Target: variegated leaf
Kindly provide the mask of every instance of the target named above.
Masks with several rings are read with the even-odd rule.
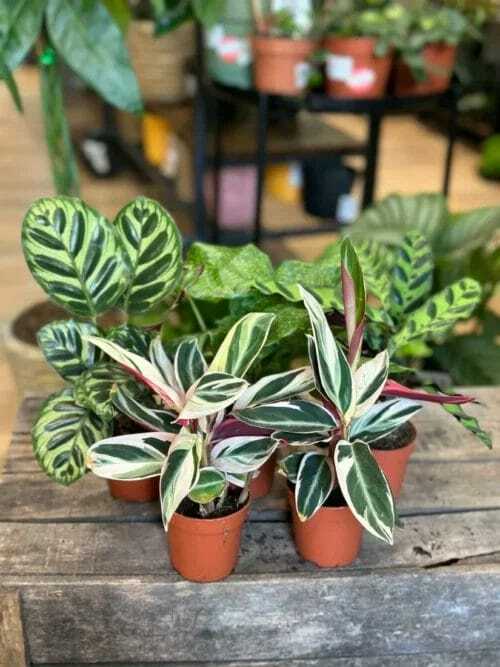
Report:
[[[47,361],[62,378],[69,382],[73,382],[86,370],[93,367],[102,357],[101,351],[87,341],[84,336],[99,335],[99,330],[94,324],[72,320],[54,321],[42,327],[37,334],[38,343]]]
[[[194,339],[182,341],[176,350],[174,362],[175,377],[178,385],[186,392],[199,380],[206,371],[207,365],[197,341]]]
[[[278,462],[278,471],[288,479],[292,484],[296,484],[298,473],[300,466],[302,460],[306,454],[303,452],[299,452],[290,454],[283,458]]]
[[[207,372],[190,390],[186,396],[186,401],[179,416],[179,421],[194,419],[215,414],[220,411],[232,405],[245,389],[249,385],[246,381],[226,373],[218,372]]]
[[[37,460],[44,472],[53,480],[64,485],[69,485],[81,478],[86,472],[85,458],[89,447],[95,442],[111,435],[112,425],[86,409],[76,404],[72,388],[67,388],[49,397],[42,407],[32,430],[32,445]]]
[[[365,284],[361,266],[355,250],[349,239],[343,239],[341,246],[341,277],[348,348],[348,360],[352,367],[356,368],[362,346],[366,301]]]
[[[95,475],[106,479],[123,480],[140,480],[160,476],[173,436],[169,433],[152,432],[154,433],[142,433],[118,436],[102,440],[92,445],[89,450],[87,458],[87,465]]]
[[[336,407],[344,415],[348,415],[354,404],[353,378],[349,364],[343,352],[338,345],[331,331],[321,306],[307,290],[301,288],[305,306],[309,314],[313,332],[315,351],[315,359],[311,359],[311,365],[317,368],[318,378],[321,384],[317,389],[323,393]]]
[[[116,414],[116,410],[111,399],[111,391],[115,385],[124,385],[130,382],[130,375],[114,364],[103,362],[81,374],[74,384],[74,394],[76,402],[80,405],[92,411],[103,419],[108,420],[112,420]]]
[[[119,345],[127,350],[143,357],[147,357],[149,348],[151,341],[151,333],[142,328],[128,324],[117,326],[106,331],[105,338]]]
[[[263,377],[254,384],[247,388],[238,399],[234,406],[236,410],[254,406],[269,401],[282,401],[314,389],[314,377],[312,371],[309,367],[300,368],[288,371]]]
[[[331,492],[334,484],[334,472],[333,467],[326,456],[320,453],[310,452],[305,454],[301,460],[297,473],[297,477],[295,485],[295,499],[298,517],[301,521],[305,521],[310,518],[321,508]]]
[[[277,441],[285,443],[287,446],[298,447],[307,447],[315,445],[319,447],[323,446],[330,441],[332,436],[330,432],[316,433],[295,433],[284,431],[275,431],[270,435]]]
[[[311,433],[326,432],[336,427],[336,423],[333,415],[316,402],[302,400],[289,401],[265,404],[235,411],[234,416],[241,421],[259,428],[298,433]]]
[[[388,483],[377,462],[373,456],[368,445],[361,441],[350,442],[343,440],[337,444],[335,451],[335,462],[338,481],[344,497],[349,507],[358,521],[371,533],[389,544],[393,544],[393,534],[395,523],[395,510],[392,494]]]
[[[243,488],[247,485],[248,479],[248,474],[232,474],[226,473],[226,478],[229,483],[239,488]]]
[[[279,443],[270,437],[250,436],[228,438],[219,442],[213,447],[211,453],[211,462],[217,469],[230,474],[243,474],[253,472],[260,468],[270,457],[274,453]]]
[[[181,403],[181,399],[175,390],[166,384],[163,377],[156,367],[146,359],[123,348],[116,344],[101,338],[91,336],[87,339],[124,368],[138,380],[142,382],[153,390],[164,401],[167,406],[175,409],[179,409]]]
[[[175,390],[179,397],[184,395],[184,392],[182,388],[178,383],[176,378],[173,363],[167,354],[160,335],[154,338],[150,345],[149,352],[149,358],[154,367],[158,370],[166,384]]]
[[[213,467],[209,466],[200,469],[198,479],[195,486],[193,486],[189,494],[190,499],[200,504],[205,504],[212,501],[221,496],[227,486],[227,482],[225,473]]]
[[[414,231],[407,234],[399,247],[395,251],[395,262],[392,272],[392,278],[389,305],[390,316],[397,322],[401,321],[405,315],[410,313],[420,306],[430,293],[432,288],[434,265],[431,245],[422,235]]]
[[[371,442],[381,438],[387,435],[412,418],[412,417],[423,408],[419,403],[406,399],[397,399],[377,403],[366,411],[358,418],[352,421],[349,431],[349,435],[352,440],[356,438]]]
[[[390,359],[386,350],[378,354],[372,359],[362,364],[357,370],[354,375],[354,383],[356,398],[356,408],[354,416],[359,417],[377,401],[385,385],[388,376]]]
[[[132,385],[128,384],[114,387],[111,393],[111,399],[115,407],[119,412],[132,420],[148,429],[176,434],[180,431],[180,426],[174,422],[177,417],[176,413],[158,408],[151,397],[145,397]]]
[[[171,518],[184,498],[188,496],[191,490],[197,483],[201,450],[203,443],[200,435],[194,434],[183,428],[173,440],[161,473],[160,486],[160,496],[163,524],[168,531],[168,524]]]
[[[180,235],[176,224],[164,208],[156,202],[145,197],[138,197],[121,210],[114,222],[120,242],[124,250],[125,263],[130,277],[127,289],[122,298],[124,307],[127,312],[133,314],[146,312],[172,293],[180,281],[182,266],[182,248]]]
[[[75,316],[92,317],[109,309],[116,304],[126,286],[126,275],[121,247],[118,242],[113,228],[106,219],[79,199],[70,197],[42,198],[32,205],[23,221],[22,240],[25,258],[34,278],[52,299]]]
[[[236,322],[230,330],[223,341],[209,367],[210,372],[228,373],[237,377],[244,377],[247,372],[261,351],[266,341],[275,316],[270,313],[249,313]]]

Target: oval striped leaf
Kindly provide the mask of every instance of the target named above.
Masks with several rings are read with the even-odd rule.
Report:
[[[282,442],[288,446],[299,447],[314,446],[321,447],[330,442],[332,436],[330,432],[318,433],[295,433],[284,431],[274,431],[271,435],[274,439]]]
[[[292,484],[296,484],[298,473],[302,459],[306,454],[303,452],[299,452],[290,454],[283,458],[278,462],[278,471],[288,479]]]
[[[111,393],[114,386],[130,383],[130,375],[115,364],[103,362],[88,370],[82,373],[80,377],[76,379],[74,386],[74,394],[76,402],[106,420],[112,420],[116,414],[116,409],[113,404],[111,397]]]
[[[207,372],[191,389],[186,396],[186,402],[179,416],[179,420],[184,420],[197,419],[201,417],[212,415],[232,405],[237,398],[245,389],[249,385],[246,381],[225,373]]]
[[[314,389],[314,377],[312,371],[309,367],[304,367],[282,373],[274,374],[262,378],[245,390],[235,404],[235,409],[237,410],[253,406],[270,401],[282,401]]]
[[[180,280],[182,267],[182,245],[179,231],[173,219],[159,203],[145,197],[138,197],[123,208],[116,217],[114,224],[124,252],[124,257],[130,278],[123,300],[124,309],[131,314],[145,313],[174,292]]]
[[[411,232],[404,237],[400,246],[395,249],[395,262],[392,272],[389,313],[396,322],[400,321],[407,314],[415,310],[429,295],[432,289],[434,266],[432,250],[427,240],[417,232]]]
[[[211,452],[211,462],[217,469],[230,474],[244,474],[256,471],[267,461],[277,448],[278,442],[271,437],[249,436],[227,438],[217,443],[213,448]]]
[[[194,339],[181,342],[176,351],[174,359],[174,365],[175,377],[178,385],[186,392],[200,379],[207,369],[207,364],[199,347],[198,342]]]
[[[122,250],[116,238],[113,228],[105,218],[78,198],[67,197],[42,198],[32,205],[23,221],[22,240],[25,259],[34,278],[53,300],[74,315],[81,317],[92,317],[109,309],[116,304],[127,284]]]
[[[122,414],[128,417],[133,421],[149,429],[164,432],[175,434],[179,432],[180,426],[174,422],[178,414],[166,410],[158,409],[152,397],[143,396],[136,386],[131,384],[127,384],[114,387],[111,392],[111,399],[116,409]]]
[[[395,510],[392,494],[388,483],[366,443],[359,441],[351,443],[345,440],[338,443],[335,450],[335,462],[338,481],[346,502],[356,518],[371,534],[392,545],[395,522]]]
[[[295,499],[298,517],[301,521],[305,521],[310,518],[322,507],[332,490],[334,482],[334,474],[333,467],[326,456],[320,453],[311,452],[305,454],[301,460],[297,473],[297,477],[295,487]]]
[[[152,364],[159,372],[163,378],[164,382],[175,390],[179,397],[185,393],[182,388],[178,383],[175,374],[174,365],[173,363],[167,354],[160,335],[157,335],[150,344],[148,356]]]
[[[212,501],[221,496],[227,486],[226,475],[222,472],[213,467],[208,466],[200,470],[197,482],[188,495],[190,499],[200,504],[205,504]]]
[[[240,410],[234,412],[234,416],[239,420],[256,427],[276,431],[284,431],[296,433],[315,433],[329,431],[337,426],[333,415],[316,402],[301,400],[293,400],[291,401],[266,404]]]
[[[396,399],[378,403],[374,405],[366,411],[358,418],[353,421],[349,429],[349,435],[351,439],[356,438],[371,442],[381,438],[387,435],[409,420],[418,412],[422,409],[421,405],[414,401],[406,399]]]
[[[372,359],[361,365],[354,374],[354,383],[356,398],[356,407],[354,416],[358,417],[375,404],[383,390],[388,377],[390,360],[387,351],[383,351],[378,354]]]
[[[93,367],[103,356],[100,350],[90,343],[85,337],[91,335],[99,335],[99,330],[94,324],[79,322],[72,320],[52,322],[42,327],[37,334],[37,341],[48,363],[62,378],[69,382],[73,382],[86,370]]]
[[[140,480],[155,477],[159,477],[167,455],[169,446],[173,436],[169,433],[163,433],[153,432],[118,436],[102,440],[92,445],[87,456],[87,465],[95,475],[106,479],[123,480]]]
[[[237,377],[244,377],[262,349],[266,341],[275,316],[270,313],[250,313],[236,322],[227,334],[209,367],[210,372],[228,373]]]
[[[117,326],[106,331],[105,338],[134,353],[147,358],[152,338],[151,333],[145,329],[128,324]]]
[[[78,406],[75,402],[72,388],[67,388],[49,397],[42,407],[32,430],[32,445],[37,460],[44,472],[53,480],[64,485],[69,485],[81,478],[86,473],[86,465],[85,460],[89,447],[96,442],[111,435],[112,425],[81,406]]]

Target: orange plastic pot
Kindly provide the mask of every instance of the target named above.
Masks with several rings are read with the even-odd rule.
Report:
[[[416,446],[416,431],[413,427],[413,435],[411,441],[398,449],[387,450],[381,449],[376,449],[376,441],[371,445],[371,449],[374,456],[387,479],[393,494],[397,498],[400,494],[404,481],[408,462]]]
[[[361,545],[363,529],[348,507],[323,507],[316,512],[312,518],[304,522],[300,521],[297,513],[294,494],[289,489],[288,494],[292,514],[293,532],[296,547],[299,553],[305,560],[314,562],[321,567],[336,567],[348,565],[357,558]]]
[[[444,44],[433,44],[426,47],[423,51],[423,57],[427,74],[425,81],[416,81],[410,69],[403,61],[399,60],[396,65],[395,76],[394,91],[397,96],[426,95],[445,91],[449,86],[455,64],[456,56],[456,46]]]
[[[192,518],[175,513],[169,524],[167,535],[171,564],[185,579],[196,582],[211,582],[221,580],[228,576],[234,568],[237,562],[239,552],[242,528],[249,512],[249,501],[242,508],[230,515],[214,519],[202,519]]]
[[[273,483],[276,464],[276,454],[273,454],[262,467],[259,472],[258,476],[251,481],[249,489],[251,498],[255,499],[263,497],[270,493]]]
[[[326,70],[327,79],[326,84],[327,93],[331,96],[345,98],[378,98],[383,96],[386,90],[392,62],[392,53],[382,57],[375,56],[376,39],[368,37],[347,38],[339,37],[330,37],[325,39],[325,47],[328,52]]]
[[[159,481],[158,477],[141,480],[128,481],[116,480],[107,480],[109,491],[112,497],[116,499],[132,502],[151,502],[159,499]]]
[[[303,92],[307,85],[309,76],[309,60],[316,47],[316,41],[307,39],[293,39],[259,36],[255,36],[253,40],[254,62],[254,81],[257,89],[265,93],[294,96]]]

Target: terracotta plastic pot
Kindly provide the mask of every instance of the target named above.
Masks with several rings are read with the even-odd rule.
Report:
[[[293,96],[299,94],[306,88],[310,70],[308,62],[316,47],[316,41],[307,39],[293,39],[259,36],[255,36],[253,40],[254,60],[254,75],[255,85],[258,90],[267,93]]]
[[[289,489],[288,494],[292,514],[293,530],[296,547],[300,555],[306,560],[311,561],[322,567],[335,567],[348,565],[357,558],[361,545],[363,529],[348,507],[323,507],[310,519],[304,522],[300,521],[298,516],[293,492]]]
[[[402,60],[398,61],[396,67],[394,89],[397,96],[424,95],[438,93],[446,90],[449,86],[455,63],[456,55],[456,47],[452,45],[442,44],[434,44],[426,47],[423,52],[423,56],[427,72],[427,77],[422,83],[415,80],[409,67]]]
[[[371,446],[372,452],[380,467],[384,473],[390,485],[394,497],[399,497],[404,481],[408,462],[416,446],[416,431],[413,427],[413,435],[410,442],[397,449],[385,450],[375,448],[376,442]]]
[[[263,497],[270,493],[273,483],[276,464],[276,454],[274,454],[262,467],[259,472],[259,475],[251,481],[249,489],[251,498],[255,499]]]
[[[107,480],[109,491],[112,497],[116,499],[132,502],[151,502],[159,499],[159,481],[158,477],[141,480],[128,481],[114,480]]]
[[[374,54],[376,40],[369,37],[348,38],[336,37],[330,37],[325,40],[325,47],[328,52],[326,69],[327,81],[326,86],[328,94],[335,97],[350,98],[378,98],[383,96],[386,90],[392,62],[392,53],[380,58]]]
[[[168,527],[167,538],[172,566],[186,579],[195,582],[211,582],[223,579],[231,573],[237,562],[240,547],[241,531],[249,510],[249,501],[242,508],[230,515],[214,519],[199,519],[187,517],[178,513],[174,514]]]

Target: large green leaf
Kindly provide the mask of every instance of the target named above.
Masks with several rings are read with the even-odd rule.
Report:
[[[262,378],[252,385],[241,394],[234,406],[235,410],[240,410],[248,407],[252,407],[270,401],[281,401],[312,390],[314,387],[314,379],[313,374],[310,368],[305,367],[281,373],[269,375]]]
[[[207,372],[190,390],[186,396],[186,402],[179,416],[179,420],[191,420],[206,416],[213,415],[222,410],[232,405],[248,385],[246,381],[226,373],[212,372]]]
[[[389,313],[396,322],[401,321],[408,314],[414,311],[429,295],[432,288],[434,265],[431,247],[424,237],[417,232],[411,232],[404,237],[401,245],[395,250],[395,262],[392,273]]]
[[[78,404],[93,412],[103,419],[108,420],[112,420],[116,415],[116,409],[113,403],[111,395],[113,387],[120,385],[124,385],[130,382],[130,375],[115,364],[103,362],[85,371],[75,380],[74,389],[74,396]]]
[[[336,427],[335,419],[327,410],[317,403],[303,400],[288,401],[265,404],[234,411],[234,415],[237,419],[255,427],[277,431],[282,431],[301,434],[312,433],[323,433]]]
[[[418,412],[422,409],[421,405],[413,400],[405,399],[395,399],[378,403],[374,405],[367,410],[358,418],[353,420],[349,433],[351,439],[362,439],[369,443],[387,435],[412,418]]]
[[[16,107],[19,112],[23,112],[23,106],[19,91],[16,82],[12,73],[9,68],[5,63],[3,59],[1,52],[0,53],[0,80],[4,81],[10,93],[12,99]]]
[[[74,382],[83,372],[92,367],[102,358],[102,353],[86,339],[86,336],[99,334],[98,328],[92,323],[78,322],[74,320],[53,321],[40,329],[37,334],[38,343],[47,361],[62,378],[69,382]]]
[[[124,310],[131,314],[145,313],[175,291],[180,280],[182,267],[182,247],[180,235],[176,224],[164,208],[156,202],[145,197],[138,197],[123,208],[116,217],[114,224],[120,241],[124,250],[124,257],[129,276],[129,283],[122,298]]]
[[[199,21],[206,26],[213,25],[216,21],[221,19],[226,5],[227,0],[191,0],[194,13]]]
[[[305,521],[313,516],[322,506],[330,494],[333,487],[334,479],[334,474],[333,467],[326,455],[314,452],[308,452],[302,458],[297,473],[295,487],[295,499],[298,517],[301,521]]]
[[[390,340],[390,346],[393,351],[416,339],[424,340],[430,337],[439,337],[449,333],[457,322],[470,317],[481,299],[481,286],[476,280],[465,278],[449,286],[433,296],[408,316],[402,327]]]
[[[371,533],[389,544],[393,544],[393,534],[395,523],[395,510],[392,494],[386,478],[380,469],[367,444],[360,441],[350,442],[343,440],[338,443],[335,450],[335,462],[338,481],[344,497],[347,503],[357,520]]]
[[[110,103],[126,111],[137,113],[142,110],[142,101],[137,81],[128,56],[122,32],[100,0],[47,0],[47,26],[51,40],[68,65],[88,84]]]
[[[217,469],[229,474],[245,474],[256,471],[267,461],[277,448],[278,442],[271,437],[253,436],[236,436],[219,441],[213,448],[211,452],[211,463]]]
[[[178,433],[181,427],[174,422],[178,414],[158,408],[153,398],[144,396],[142,392],[137,385],[129,384],[127,385],[118,385],[112,389],[111,398],[113,404],[118,411],[128,417],[133,421],[149,429],[163,432],[174,433]]]
[[[118,436],[102,440],[92,445],[87,456],[87,464],[94,474],[105,479],[126,480],[140,480],[155,477],[159,477],[173,436],[169,434],[154,432]]]
[[[223,493],[227,485],[226,477],[225,473],[210,466],[208,466],[200,469],[198,478],[196,484],[191,489],[189,493],[189,498],[195,502],[201,504],[205,504],[214,500]]]
[[[449,217],[436,241],[436,250],[442,254],[465,255],[477,248],[482,247],[492,240],[494,234],[500,227],[500,207],[484,207]]]
[[[190,0],[151,0],[150,3],[153,11],[155,22],[155,30],[157,35],[163,34],[172,31],[184,23],[184,22],[193,18],[192,5]]]
[[[38,200],[32,205],[23,221],[22,240],[26,261],[35,279],[52,299],[74,315],[82,317],[93,317],[111,308],[118,300],[126,285],[122,254],[112,227],[104,218],[77,198],[55,197]]]
[[[10,70],[14,70],[24,59],[34,44],[40,32],[46,0],[8,0],[0,3],[0,56]]]
[[[34,453],[41,467],[48,476],[57,482],[65,485],[69,485],[81,478],[86,473],[86,465],[85,461],[89,447],[96,442],[111,435],[112,425],[101,419],[90,411],[76,404],[72,388],[67,388],[51,396],[43,405],[32,431],[32,441]]]

